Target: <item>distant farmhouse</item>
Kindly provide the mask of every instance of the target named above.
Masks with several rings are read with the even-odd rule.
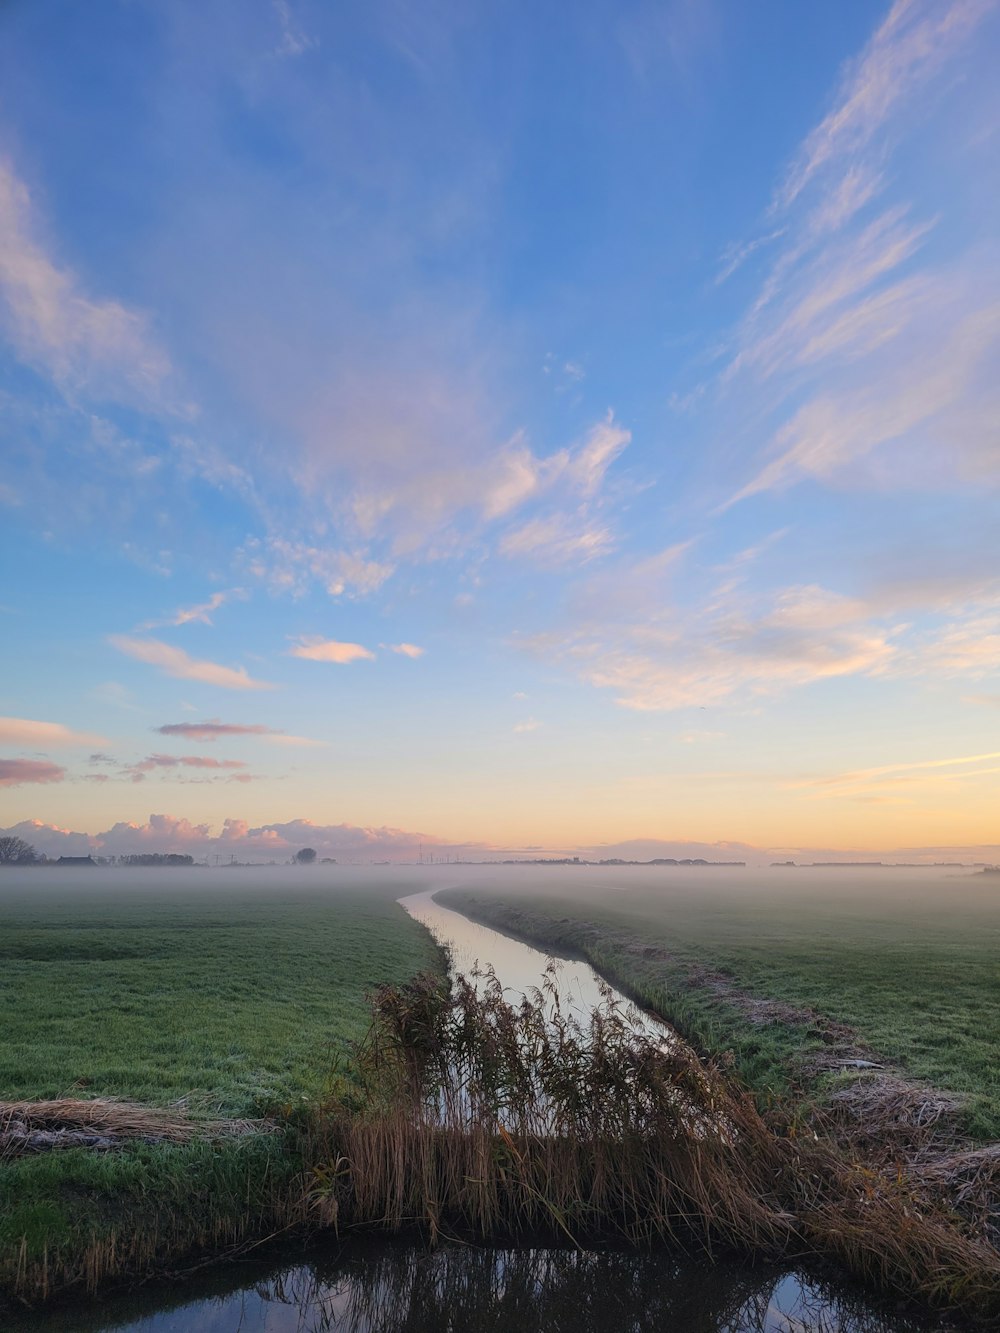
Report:
[[[87,866],[96,867],[96,863],[91,855],[82,856],[66,856],[64,855],[59,857],[56,863],[59,866]]]

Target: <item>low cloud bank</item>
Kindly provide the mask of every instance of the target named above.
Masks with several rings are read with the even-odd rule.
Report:
[[[45,856],[84,855],[118,856],[144,852],[181,853],[207,860],[286,861],[303,847],[313,847],[319,856],[342,861],[411,861],[449,858],[482,861],[557,859],[578,854],[581,860],[701,860],[719,862],[744,861],[753,867],[792,859],[800,864],[855,861],[914,864],[1000,862],[1000,844],[879,849],[834,849],[810,847],[761,847],[737,841],[708,842],[643,838],[577,847],[500,847],[485,842],[458,843],[430,834],[384,826],[357,826],[349,823],[321,824],[303,818],[254,826],[239,818],[226,818],[220,830],[171,815],[153,813],[144,824],[120,821],[98,834],[71,830],[37,820],[26,820],[0,831],[23,839]]]
[[[196,859],[233,856],[238,860],[287,860],[302,847],[313,847],[319,856],[343,860],[416,860],[422,848],[425,855],[487,854],[486,845],[450,844],[435,836],[388,827],[362,827],[347,823],[323,825],[303,819],[253,826],[241,819],[227,818],[218,833],[209,824],[194,824],[183,818],[153,813],[144,825],[121,821],[102,832],[91,834],[62,828],[36,820],[25,820],[0,833],[8,833],[32,844],[38,852],[51,858],[63,855],[87,855],[117,856],[141,852],[175,852],[194,855]]]

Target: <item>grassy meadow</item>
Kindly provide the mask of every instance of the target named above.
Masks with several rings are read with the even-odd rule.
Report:
[[[364,994],[383,980],[402,980],[437,963],[432,941],[394,901],[407,887],[378,883],[332,886],[320,883],[320,871],[289,868],[283,884],[242,871],[191,872],[76,871],[77,884],[48,884],[44,869],[20,876],[16,886],[0,882],[0,1099],[111,1096],[163,1105],[188,1097],[192,1108],[230,1115],[252,1115],[318,1090],[333,1064],[364,1032],[370,1017]]]
[[[387,877],[316,868],[271,871],[15,871],[0,877],[0,1100],[111,1097],[164,1106],[181,1101],[193,1115],[252,1117],[282,1111],[322,1094],[334,1065],[342,1062],[370,1025],[369,990],[443,965],[431,938],[395,902],[418,886]],[[176,1145],[139,1143],[102,1155],[76,1148],[0,1162],[0,1290],[17,1286],[33,1295],[122,1266],[137,1272],[199,1246],[215,1249],[274,1229],[300,1164],[292,1131]]]
[[[706,1051],[732,1050],[741,1074],[760,1094],[813,1093],[836,1082],[834,1075],[814,1076],[825,1042],[815,1025],[770,1017],[755,1022],[726,993],[727,987],[759,999],[815,1011],[833,1025],[846,1025],[874,1055],[907,1076],[964,1098],[963,1126],[977,1140],[1000,1140],[1000,891],[994,878],[942,870],[623,868],[580,869],[555,867],[449,890],[440,896],[442,903],[547,947],[579,953],[639,999],[663,1014]]]

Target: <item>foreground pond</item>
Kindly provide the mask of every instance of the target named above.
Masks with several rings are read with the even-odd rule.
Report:
[[[582,1333],[822,1333],[916,1333],[929,1325],[874,1308],[864,1295],[788,1272],[672,1256],[663,1252],[635,1253],[532,1249],[477,1249],[447,1245],[433,1252],[414,1245],[380,1242],[347,1246],[327,1245],[220,1267],[173,1284],[16,1319],[5,1325],[9,1333],[280,1333]]]

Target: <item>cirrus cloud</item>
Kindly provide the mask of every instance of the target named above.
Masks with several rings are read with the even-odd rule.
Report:
[[[221,738],[235,738],[247,736],[260,737],[269,744],[293,747],[323,747],[327,742],[287,733],[261,724],[239,724],[223,723],[216,719],[209,719],[202,722],[189,722],[164,724],[154,729],[161,735],[181,737],[185,739],[200,742],[213,742]]]
[[[176,678],[193,680],[227,689],[244,690],[270,690],[276,688],[275,684],[253,679],[243,667],[233,668],[209,661],[194,659],[182,650],[155,639],[139,639],[121,635],[112,635],[108,641],[122,653],[144,663],[158,667],[166,674]]]

